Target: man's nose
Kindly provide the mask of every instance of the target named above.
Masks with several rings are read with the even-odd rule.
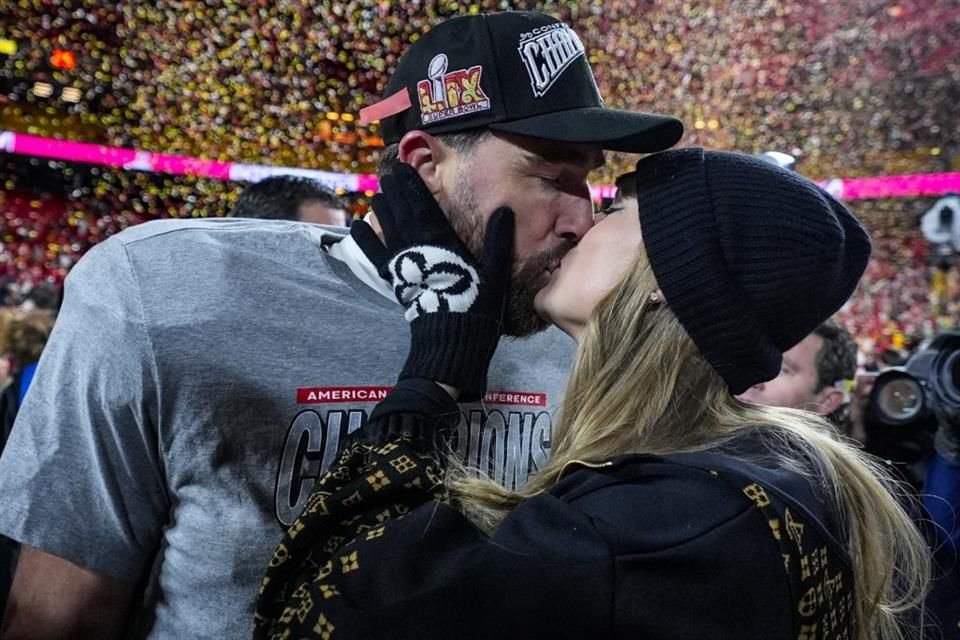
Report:
[[[590,197],[571,197],[569,202],[565,204],[557,220],[556,227],[556,234],[569,240],[579,241],[594,224],[594,211]]]

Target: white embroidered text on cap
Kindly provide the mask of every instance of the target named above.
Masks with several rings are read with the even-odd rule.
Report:
[[[585,55],[585,49],[577,34],[565,24],[557,23],[535,29],[521,35],[518,50],[529,75],[535,97],[543,97],[560,76],[576,58]]]

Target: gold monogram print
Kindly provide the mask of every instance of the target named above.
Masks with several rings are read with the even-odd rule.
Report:
[[[796,640],[850,640],[853,598],[848,569],[830,562],[831,555],[827,546],[796,510],[786,507],[781,510],[771,498],[768,491],[758,483],[754,482],[743,487],[743,492],[766,517],[771,536],[780,546],[786,574],[795,586],[796,599],[795,610],[804,621],[799,630]]]
[[[447,497],[443,483],[443,470],[432,457],[417,450],[407,436],[378,447],[357,442],[349,446],[339,458],[337,466],[317,483],[300,516],[292,525],[274,553],[261,587],[255,615],[256,637],[274,640],[298,638],[310,635],[326,639],[338,637],[336,615],[325,603],[334,603],[343,596],[337,584],[363,572],[363,544],[381,544],[393,521],[427,500],[445,501]],[[363,504],[379,504],[378,508],[363,510]],[[409,491],[411,487],[428,489],[427,493]]]

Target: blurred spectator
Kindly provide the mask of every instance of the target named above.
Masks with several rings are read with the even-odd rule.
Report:
[[[0,312],[0,357],[5,363],[11,377],[0,393],[0,453],[2,453],[17,413],[33,377],[36,366],[53,326],[53,315],[45,309],[22,310],[2,308]],[[16,545],[10,540],[0,535],[0,613],[4,609],[11,582],[16,555]]]
[[[845,390],[847,383],[853,380],[857,364],[857,346],[849,332],[829,319],[798,344],[784,353],[781,372],[775,379],[755,385],[739,396],[741,400],[757,404],[806,409],[822,415],[831,415],[840,410],[846,403],[847,399]]]
[[[33,287],[28,294],[22,306],[23,310],[43,310],[55,313],[59,308],[61,299],[62,289],[48,283],[44,283]]]
[[[13,424],[13,420],[30,384],[38,361],[48,338],[54,322],[53,316],[50,310],[37,308],[24,310],[18,309],[4,309],[0,318],[0,357],[8,362],[11,380],[0,396],[0,417],[2,417],[2,430],[0,430],[0,451]]]
[[[270,177],[246,187],[241,193],[230,215],[231,217],[294,220],[343,227],[349,226],[345,203],[334,192],[318,181],[304,177],[283,175]]]

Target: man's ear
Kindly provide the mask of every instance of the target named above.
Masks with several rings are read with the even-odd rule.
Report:
[[[829,415],[838,409],[843,405],[845,398],[844,393],[840,390],[834,387],[825,387],[818,395],[814,408],[815,412],[821,415]]]
[[[435,195],[442,191],[441,167],[448,155],[446,148],[436,137],[419,130],[412,130],[405,134],[398,143],[398,160],[412,166],[418,173],[431,192]]]

